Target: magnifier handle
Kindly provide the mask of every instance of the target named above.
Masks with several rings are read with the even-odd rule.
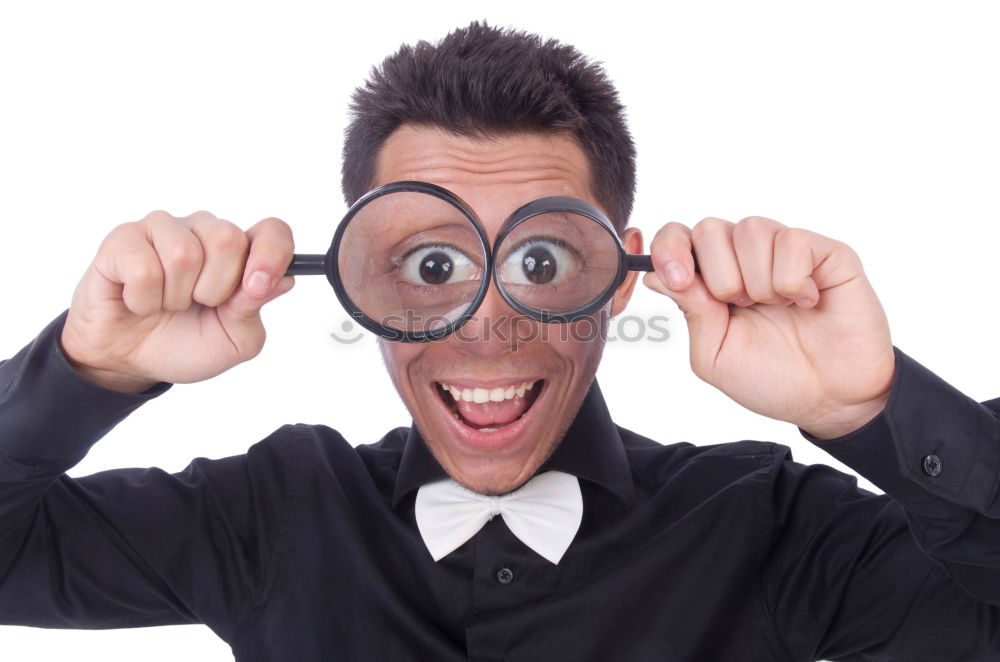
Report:
[[[326,254],[294,254],[291,262],[286,270],[285,275],[299,276],[300,275],[325,275],[326,272],[325,267]]]
[[[285,275],[326,275],[325,265],[326,254],[294,254],[291,262],[286,270]],[[647,272],[654,271],[651,256],[647,255],[628,254],[626,258],[628,271],[643,271]],[[699,271],[697,260],[695,260],[695,272]]]
[[[626,254],[627,266],[629,271],[642,271],[649,272],[654,271],[651,255]],[[697,259],[694,259],[694,269],[697,274],[699,270]]]

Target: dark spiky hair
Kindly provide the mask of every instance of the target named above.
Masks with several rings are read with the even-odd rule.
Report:
[[[631,213],[635,187],[635,151],[617,92],[602,67],[570,46],[532,34],[475,23],[454,31],[434,45],[422,40],[415,46],[404,45],[373,69],[367,82],[353,93],[343,155],[342,189],[349,205],[373,187],[378,153],[389,135],[403,124],[430,125],[467,137],[482,138],[522,132],[563,133],[574,137],[590,161],[592,191],[621,233]]]

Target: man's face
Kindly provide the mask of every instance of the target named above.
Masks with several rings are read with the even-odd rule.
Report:
[[[380,347],[391,378],[435,458],[454,480],[479,493],[494,494],[512,491],[530,478],[556,447],[576,413],[596,371],[604,343],[604,327],[608,314],[617,314],[625,306],[636,280],[633,273],[619,288],[613,300],[591,318],[567,325],[544,325],[514,312],[491,286],[474,319],[442,341],[414,344],[381,340]],[[492,242],[506,217],[523,204],[545,196],[564,195],[599,204],[590,191],[589,163],[582,149],[569,137],[541,134],[520,134],[484,141],[468,139],[433,128],[406,125],[391,134],[380,152],[376,172],[376,186],[405,179],[435,183],[457,194],[478,216]],[[641,234],[632,228],[623,237],[628,252],[641,252]],[[488,402],[464,401],[461,394],[467,390],[476,401],[492,395]]]

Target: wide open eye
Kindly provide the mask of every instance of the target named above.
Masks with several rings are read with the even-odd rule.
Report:
[[[581,265],[581,261],[575,250],[561,239],[550,237],[536,237],[520,242],[504,259],[498,270],[499,277],[507,284],[532,285],[549,285],[557,283],[578,273]]]
[[[444,245],[425,245],[410,250],[399,261],[398,266],[401,276],[413,284],[424,285],[439,285],[476,279],[479,270],[478,266],[461,251],[452,246]]]

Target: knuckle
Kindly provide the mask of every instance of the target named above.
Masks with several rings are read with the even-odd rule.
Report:
[[[275,269],[285,266],[290,258],[294,249],[290,228],[285,222],[275,218],[269,218],[260,222],[255,226],[257,230],[251,243],[250,250],[254,262],[263,264]]]
[[[776,229],[780,229],[784,227],[779,223],[769,218],[758,216],[749,216],[739,221],[733,228],[734,238],[740,240],[765,236],[769,236],[775,234]]]
[[[191,222],[208,220],[214,220],[218,218],[210,212],[206,210],[199,210],[190,214],[183,219]]]
[[[729,222],[715,217],[706,217],[697,223],[692,230],[692,237],[697,240],[709,235],[712,235],[727,231],[728,227],[733,225]]]
[[[119,224],[112,229],[111,234],[131,233],[137,231],[142,226],[142,221],[133,221]]]
[[[194,241],[183,241],[174,243],[168,248],[164,249],[160,256],[162,262],[167,269],[179,271],[191,271],[200,268],[203,257],[202,251],[199,244]]]
[[[262,228],[283,234],[291,235],[291,227],[284,221],[275,217],[269,217],[262,220],[259,224]]]
[[[691,248],[691,239],[687,233],[682,234],[678,232],[672,233],[663,233],[656,235],[650,245],[651,252],[666,252],[671,249],[681,252],[688,252]]]
[[[837,240],[832,240],[836,246],[836,250],[848,256],[859,265],[861,264],[861,260],[860,256],[855,249],[848,244]]]
[[[155,210],[148,213],[139,223],[144,222],[160,222],[164,221],[175,220],[175,217],[165,210]]]
[[[149,215],[138,224],[144,232],[151,237],[156,236],[170,235],[182,220],[164,212]]]
[[[811,241],[810,232],[798,228],[782,228],[775,236],[775,244],[793,250],[808,249],[811,245]]]
[[[655,235],[654,240],[657,239],[665,240],[669,238],[673,238],[680,237],[685,238],[689,235],[691,231],[687,226],[675,221],[671,221],[663,225]]]
[[[654,242],[651,243],[649,248],[650,254],[656,257],[661,257],[665,258],[669,256],[670,252],[666,243],[664,242]]]
[[[107,246],[119,240],[123,240],[134,235],[141,233],[142,221],[133,221],[119,224],[112,229],[105,238],[102,243],[102,247]]]
[[[776,221],[762,216],[752,215],[742,219],[736,224],[749,227],[760,228],[767,228],[774,227],[777,223]]]
[[[720,301],[733,301],[745,295],[745,289],[740,285],[727,283],[709,289],[715,298]]]
[[[205,230],[203,241],[206,248],[210,251],[228,254],[242,253],[246,251],[249,243],[245,233],[237,226],[228,222],[220,222]]]
[[[162,280],[162,271],[159,265],[152,259],[138,261],[132,268],[127,276],[128,280],[133,283],[141,289],[145,289],[155,287],[160,287]]]

